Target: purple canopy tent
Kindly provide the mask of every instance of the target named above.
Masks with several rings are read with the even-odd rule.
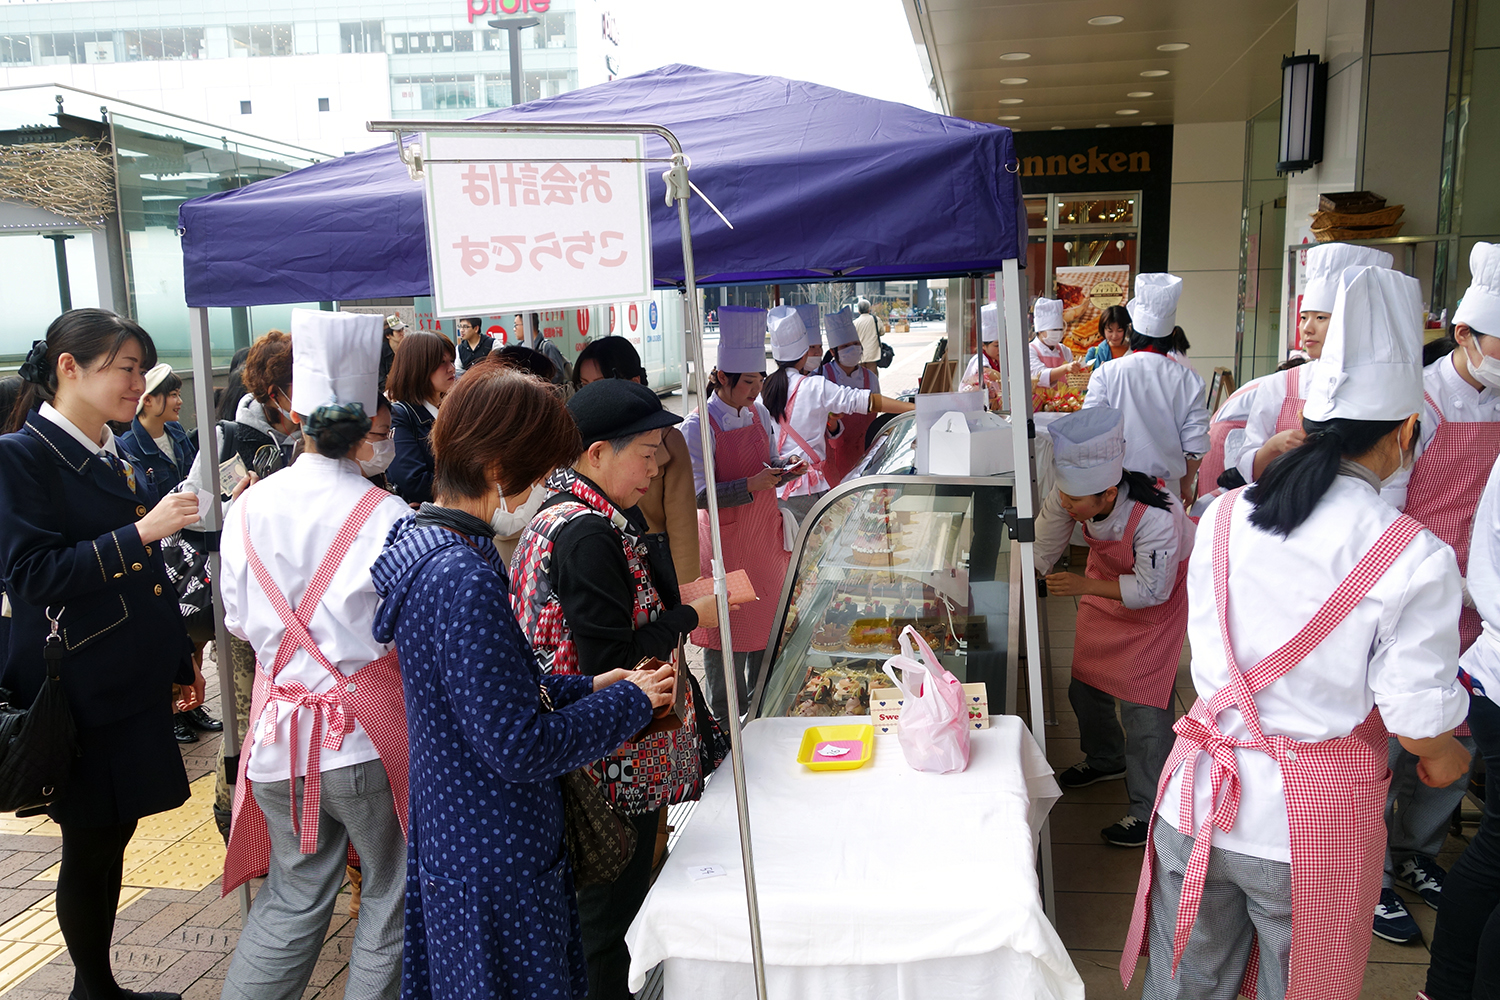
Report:
[[[1024,260],[1025,223],[1011,131],[784,78],[747,76],[677,65],[479,116],[476,121],[656,122],[673,130],[691,159],[691,179],[734,225],[732,232],[700,198],[690,205],[699,284],[866,280],[995,272],[1005,258]],[[235,190],[188,201],[180,209],[187,305],[219,307],[430,294],[422,195],[392,144],[327,161]],[[684,279],[678,218],[659,173],[651,177],[654,270],[657,286],[674,287]],[[665,142],[650,138],[648,156],[668,156]]]

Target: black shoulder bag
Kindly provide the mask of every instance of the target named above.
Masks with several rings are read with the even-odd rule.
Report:
[[[21,817],[40,814],[61,797],[73,760],[78,754],[75,725],[60,676],[63,649],[59,628],[61,613],[53,619],[48,608],[47,615],[52,629],[44,644],[46,678],[30,709],[19,709],[9,703],[10,692],[0,691],[0,766],[0,812],[14,812]]]
[[[622,874],[633,856],[637,845],[636,828],[615,810],[585,767],[566,773],[559,779],[563,796],[565,840],[576,884],[581,885],[612,883]],[[547,687],[540,687],[541,710],[548,713],[554,710]]]

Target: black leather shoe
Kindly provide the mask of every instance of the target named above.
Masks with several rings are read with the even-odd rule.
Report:
[[[179,717],[192,727],[203,732],[220,732],[223,728],[222,722],[211,717],[203,706],[179,714]]]
[[[199,737],[196,731],[184,721],[183,713],[177,713],[174,717],[174,735],[177,742],[182,744],[195,743],[199,741]]]

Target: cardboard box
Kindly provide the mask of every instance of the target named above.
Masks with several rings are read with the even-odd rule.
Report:
[[[904,701],[901,691],[895,687],[883,688],[871,688],[870,693],[870,714],[876,735],[894,735],[896,727]],[[968,683],[962,685],[969,716],[970,728],[976,730],[990,728],[990,715],[987,698],[987,691],[985,683]]]

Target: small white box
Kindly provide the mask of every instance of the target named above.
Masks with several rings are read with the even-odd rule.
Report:
[[[876,735],[890,735],[895,733],[904,699],[899,689],[893,688],[872,688],[870,692],[870,714]],[[987,689],[985,683],[968,683],[962,685],[971,729],[980,730],[990,728],[990,716],[987,698]]]
[[[987,476],[1014,471],[1014,444],[1010,436],[1010,425],[1007,418],[986,411],[974,412],[949,411],[939,418],[931,428],[928,449],[929,470],[931,475],[974,476]]]

